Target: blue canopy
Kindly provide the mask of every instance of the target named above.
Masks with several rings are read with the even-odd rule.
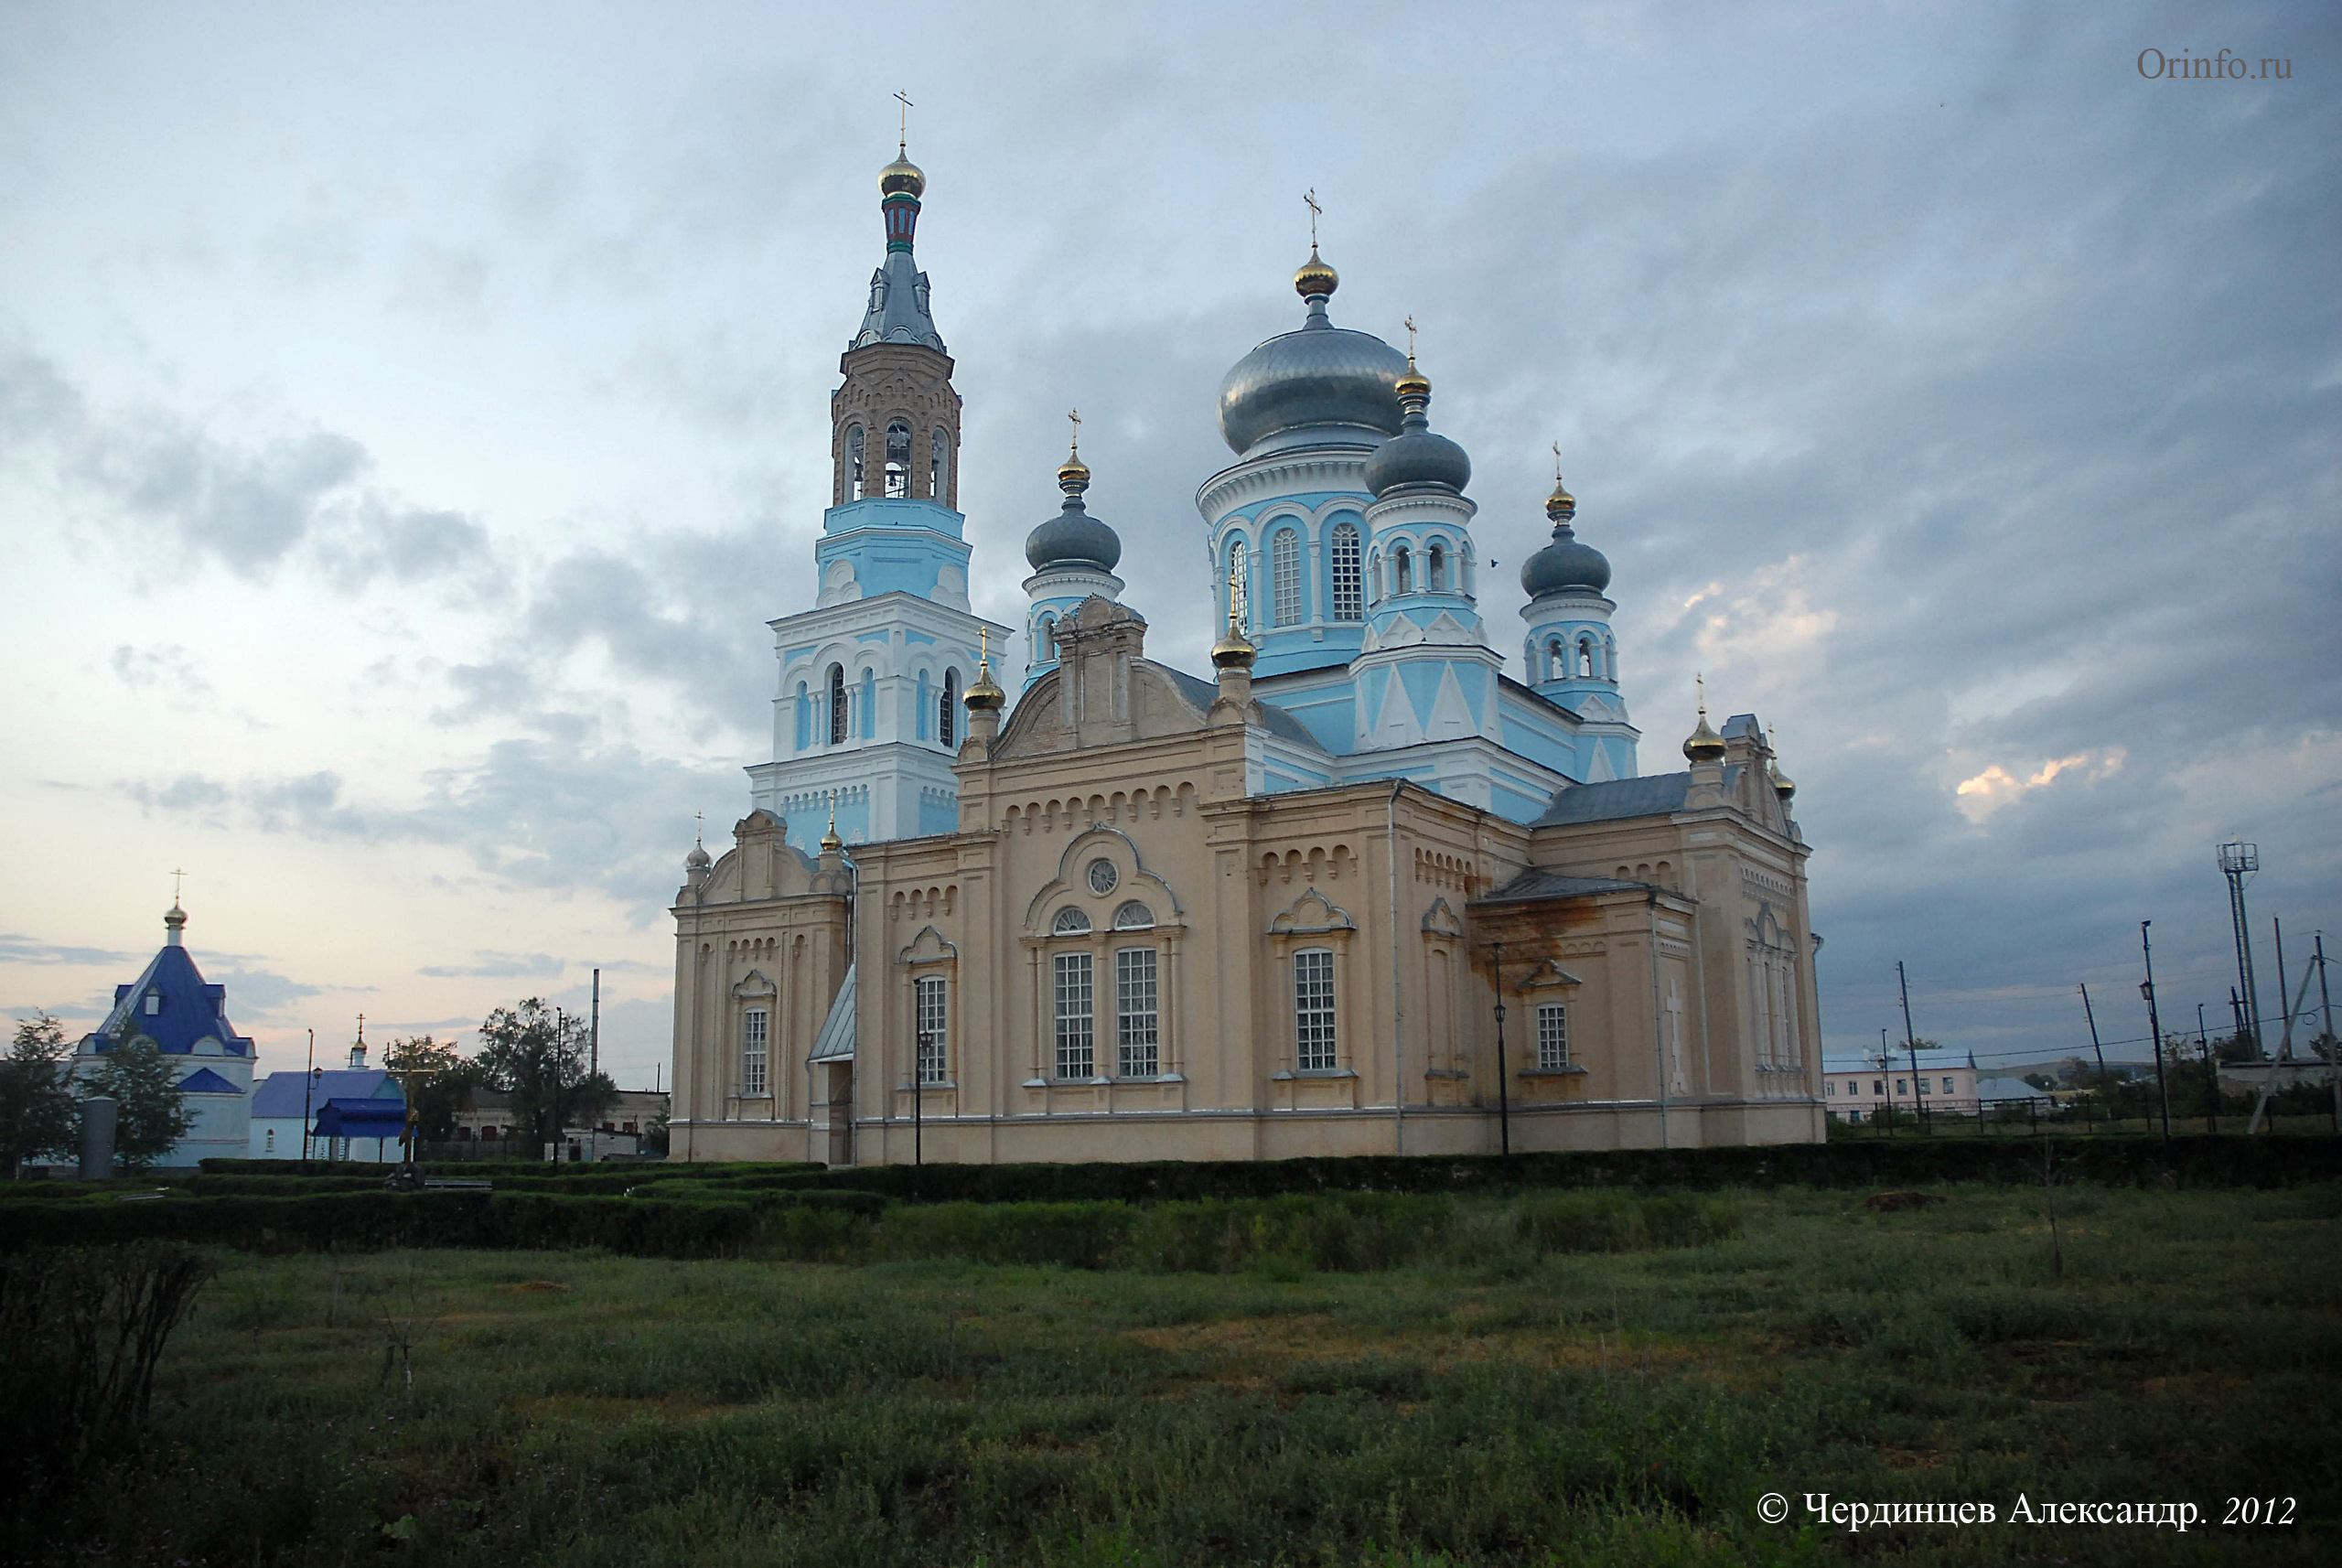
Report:
[[[403,1103],[375,1099],[333,1098],[326,1101],[317,1117],[314,1135],[324,1137],[363,1137],[394,1139],[403,1135],[407,1112]]]

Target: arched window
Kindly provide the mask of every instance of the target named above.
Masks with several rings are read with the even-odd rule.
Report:
[[[1393,593],[1401,595],[1408,594],[1413,591],[1412,558],[1409,550],[1402,546],[1394,551],[1393,563]]]
[[[951,748],[956,743],[956,716],[959,704],[959,688],[956,671],[947,671],[944,678],[938,721],[938,732],[940,743],[946,748]]]
[[[845,499],[850,501],[865,499],[865,441],[864,429],[858,424],[849,428],[846,440],[847,480]]]
[[[795,748],[800,752],[806,749],[811,745],[812,723],[808,683],[800,680],[797,689],[796,698]]]
[[[1595,674],[1594,645],[1591,637],[1581,637],[1578,645],[1578,674],[1585,678],[1593,678]]]
[[[1282,627],[1298,624],[1301,618],[1300,558],[1298,533],[1287,527],[1278,531],[1273,537],[1271,547],[1271,564],[1273,624]]]
[[[1427,589],[1433,592],[1445,592],[1447,587],[1447,556],[1444,545],[1434,541],[1427,549]]]
[[[1228,541],[1226,557],[1221,575],[1221,605],[1223,618],[1234,610],[1229,597],[1229,587],[1231,580],[1242,580],[1248,575],[1246,572],[1247,555],[1245,542],[1241,535],[1232,535]]]
[[[940,428],[933,432],[930,446],[929,497],[938,502],[946,504],[949,486],[948,462],[948,444],[945,432]]]
[[[888,497],[898,498],[907,496],[910,459],[910,430],[907,424],[897,420],[887,427],[885,476],[885,494]]]
[[[842,665],[832,664],[829,673],[829,744],[833,746],[844,743],[849,736],[849,698],[845,677]]]
[[[1569,674],[1568,660],[1564,645],[1559,638],[1550,639],[1547,650],[1547,678],[1551,680],[1564,680]]]
[[[1143,902],[1130,899],[1119,907],[1114,914],[1113,926],[1116,930],[1127,930],[1151,929],[1155,924],[1155,917],[1150,908]]]
[[[1036,662],[1052,662],[1058,655],[1055,618],[1046,614],[1039,618],[1036,637]]]
[[[1092,927],[1087,913],[1078,908],[1069,907],[1059,910],[1052,921],[1052,934],[1069,935],[1089,933]]]
[[[1329,555],[1333,620],[1354,621],[1362,618],[1362,593],[1359,531],[1354,523],[1339,522],[1332,532]]]

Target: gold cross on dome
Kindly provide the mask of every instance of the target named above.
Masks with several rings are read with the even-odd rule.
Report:
[[[174,877],[174,906],[176,907],[180,903],[181,883],[185,874],[182,870],[175,869],[172,874]]]
[[[1314,252],[1318,244],[1317,221],[1323,210],[1315,196],[1314,187],[1305,192],[1304,201],[1311,215],[1311,240]]]
[[[1081,421],[1078,409],[1070,410],[1068,416],[1072,427],[1071,449],[1078,456],[1079,444],[1079,431]]]
[[[1403,323],[1409,338],[1408,358],[1412,366],[1415,357],[1417,327],[1411,314],[1405,318]]]
[[[907,153],[908,109],[914,104],[902,91],[897,91],[893,95],[900,105],[898,127],[898,153]]]
[[[1558,484],[1562,477],[1561,465],[1561,452],[1557,439],[1552,445],[1552,449],[1554,456],[1556,478]]]

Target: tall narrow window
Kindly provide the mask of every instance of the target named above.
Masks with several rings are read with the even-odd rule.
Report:
[[[1413,591],[1412,556],[1409,551],[1402,546],[1394,553],[1393,594],[1403,595]]]
[[[948,750],[956,745],[956,722],[959,704],[959,686],[955,671],[946,671],[938,717],[938,732],[940,744]]]
[[[1056,1076],[1061,1079],[1080,1079],[1094,1077],[1094,1040],[1092,955],[1085,951],[1055,954],[1053,961]]]
[[[1590,638],[1582,638],[1578,643],[1579,661],[1578,674],[1585,678],[1592,678],[1596,674],[1594,645]]]
[[[1154,948],[1120,949],[1115,952],[1118,1058],[1118,1075],[1127,1078],[1155,1077],[1159,1073],[1157,954]]]
[[[1248,580],[1246,546],[1241,535],[1230,537],[1219,585],[1223,620],[1238,607],[1230,601],[1231,583]]]
[[[1362,592],[1359,531],[1353,523],[1342,522],[1333,529],[1330,550],[1332,618],[1338,621],[1354,621],[1362,618]]]
[[[1325,1070],[1337,1067],[1337,1043],[1333,953],[1327,950],[1303,950],[1294,954],[1296,1050],[1297,1065],[1301,1070]]]
[[[1560,680],[1566,678],[1569,673],[1568,660],[1563,643],[1557,638],[1549,642],[1547,651],[1548,679]]]
[[[850,501],[863,499],[865,493],[865,440],[864,429],[857,424],[849,429],[846,441],[847,461],[847,483],[845,499]]]
[[[1539,1069],[1550,1071],[1565,1069],[1569,1065],[1566,1005],[1559,1003],[1540,1004],[1536,1010],[1536,1059]]]
[[[833,746],[844,743],[849,736],[849,695],[842,665],[833,664],[830,669],[828,684],[829,730],[829,743]]]
[[[911,431],[907,424],[898,421],[889,424],[886,433],[885,476],[885,493],[888,498],[908,497],[910,457]]]
[[[929,497],[940,504],[947,504],[948,486],[948,445],[945,432],[940,428],[932,433],[930,446],[929,482]]]
[[[795,749],[801,752],[809,748],[811,743],[812,721],[808,683],[800,681],[797,688],[795,725]]]
[[[768,1039],[768,1014],[765,1008],[748,1008],[743,1013],[741,1091],[744,1095],[760,1096],[766,1093]]]
[[[1447,557],[1444,545],[1434,542],[1427,549],[1427,589],[1433,592],[1445,592],[1447,587]]]
[[[916,1024],[918,1034],[918,1079],[922,1085],[944,1082],[948,1039],[948,999],[946,980],[939,976],[926,976],[916,981]]]
[[[1298,624],[1301,618],[1300,553],[1297,532],[1291,529],[1278,531],[1273,540],[1271,551],[1273,623],[1280,627]]]

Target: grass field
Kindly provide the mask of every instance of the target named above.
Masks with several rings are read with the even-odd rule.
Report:
[[[2342,1184],[2261,1191],[2059,1189],[2058,1265],[2038,1188],[1947,1186],[1939,1205],[1877,1213],[1855,1192],[1728,1193],[1738,1232],[1707,1243],[1595,1254],[1543,1249],[1510,1198],[1458,1199],[1452,1223],[1496,1239],[1472,1261],[1324,1273],[1267,1253],[1238,1273],[1068,1270],[912,1258],[853,1266],[737,1261],[676,1262],[572,1252],[419,1251],[273,1258],[229,1253],[167,1356],[147,1449],[10,1525],[0,1556],[27,1563],[737,1564],[1347,1564],[1700,1563],[2330,1563],[2339,1558],[2337,1374],[2342,1367]],[[1915,1524],[1859,1533],[1800,1526],[1805,1492],[1853,1500],[1991,1503],[2191,1501],[2218,1520],[2231,1495],[2298,1498],[2292,1528]],[[1759,1520],[1765,1493],[1788,1496],[1788,1524]]]

